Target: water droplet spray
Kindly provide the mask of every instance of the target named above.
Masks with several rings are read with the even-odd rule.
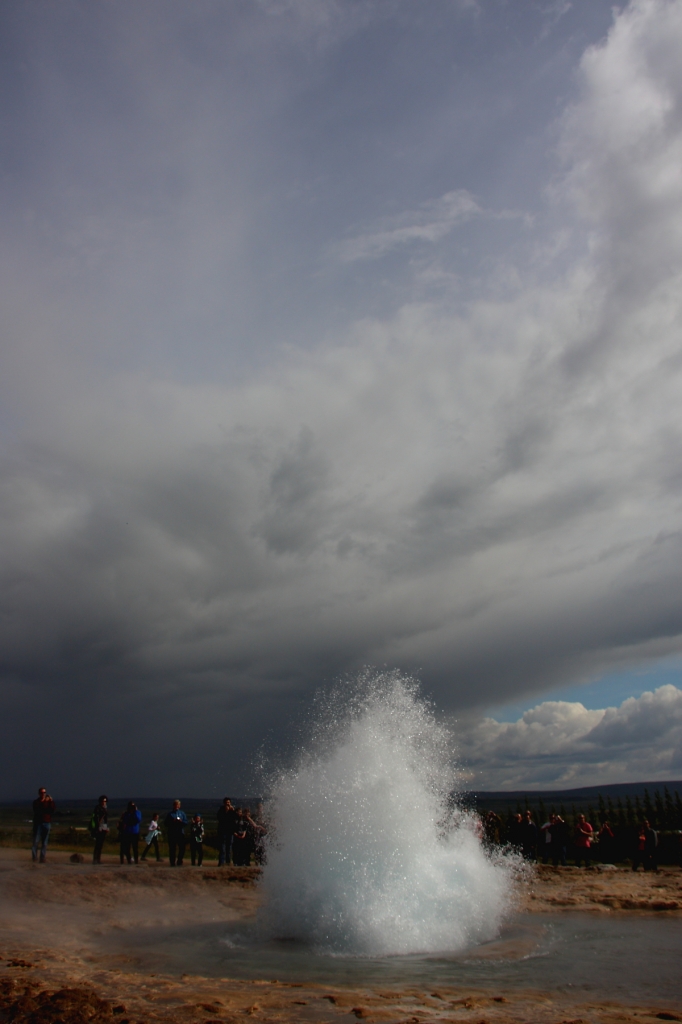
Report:
[[[462,809],[455,798],[456,776],[450,733],[435,717],[432,707],[419,696],[419,683],[396,672],[364,673],[341,697],[338,691],[325,705],[309,748],[301,752],[294,767],[277,775],[271,783],[271,831],[263,880],[266,926],[271,935],[307,941],[328,952],[365,955],[458,951],[495,936],[510,905],[514,864],[502,857],[492,858],[482,846],[474,817]]]

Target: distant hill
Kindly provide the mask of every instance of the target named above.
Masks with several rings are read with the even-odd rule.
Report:
[[[463,802],[470,807],[474,807],[480,811],[495,810],[499,812],[515,811],[518,805],[536,807],[542,802],[548,810],[554,807],[557,811],[562,805],[567,811],[574,806],[577,811],[583,811],[590,805],[596,807],[600,795],[605,800],[611,799],[615,804],[619,799],[624,802],[628,798],[633,802],[638,798],[642,800],[647,790],[652,801],[657,790],[662,796],[666,787],[674,799],[676,792],[682,797],[682,780],[662,781],[610,784],[561,790],[470,791],[463,794]]]
[[[574,805],[579,811],[591,804],[596,806],[599,795],[616,803],[619,797],[624,803],[627,797],[634,802],[636,798],[643,799],[646,789],[653,800],[656,790],[662,795],[666,787],[674,798],[676,791],[682,796],[682,780],[672,780],[613,784],[558,790],[538,790],[468,791],[462,794],[463,803],[483,811],[490,809],[515,811],[517,805],[536,807],[542,801],[548,809],[553,806],[558,809],[562,804],[567,810]],[[154,797],[140,797],[133,794],[129,797],[109,797],[109,809],[112,816],[123,811],[128,801],[132,797],[144,813],[155,811],[165,814],[172,806],[174,796]],[[56,794],[57,817],[89,816],[97,796],[85,799],[68,799]],[[185,811],[213,817],[223,797],[186,797],[179,795]],[[30,800],[0,801],[0,809],[16,815],[30,808]],[[239,796],[230,794],[234,806],[244,805],[254,808],[262,796]]]
[[[646,789],[651,796],[656,789],[662,792],[666,786],[672,794],[676,789],[682,796],[682,780],[664,781],[612,784],[561,790],[550,790],[478,791],[472,791],[472,795],[485,800],[502,799],[523,799],[527,797],[536,801],[540,799],[551,802],[578,800],[582,801],[592,799],[600,794],[605,798],[610,796],[612,800],[629,796],[633,798],[637,796],[642,798]]]

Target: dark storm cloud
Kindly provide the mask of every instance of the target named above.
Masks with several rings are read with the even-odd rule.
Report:
[[[202,15],[154,3],[44,12],[36,25],[16,12],[9,17],[22,77],[10,112],[17,149],[7,177],[3,447],[0,468],[0,664],[8,730],[6,793],[32,788],[32,770],[56,772],[61,789],[89,793],[91,786],[161,791],[250,786],[249,758],[269,732],[280,745],[315,685],[369,663],[418,671],[444,711],[471,714],[495,702],[680,650],[682,553],[679,531],[682,220],[680,146],[682,3],[642,0],[617,17],[608,39],[584,55],[568,107],[564,73],[557,71],[560,161],[547,204],[523,211],[527,174],[507,164],[507,184],[493,186],[489,158],[464,134],[480,158],[475,175],[446,134],[445,51],[428,49],[445,22],[463,62],[467,33],[498,38],[487,8],[436,6],[424,20],[339,3],[312,15],[309,5],[266,4],[239,11],[209,4]],[[402,112],[386,83],[415,83],[427,63],[432,75]],[[538,14],[527,52],[536,52],[562,23]],[[450,84],[454,124],[466,130],[461,78]],[[547,140],[548,113],[542,96],[533,128]],[[493,102],[482,77],[471,110]],[[516,51],[508,74],[529,88]],[[351,54],[361,81],[347,81]],[[449,174],[437,155],[448,146]]]

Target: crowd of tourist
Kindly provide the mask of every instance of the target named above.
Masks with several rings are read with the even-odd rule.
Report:
[[[504,825],[501,818],[492,810],[481,821],[482,838],[489,847],[505,847],[517,851],[525,860],[566,866],[570,856],[577,867],[589,867],[595,858],[610,862],[616,850],[616,837],[610,821],[604,818],[597,831],[582,813],[577,815],[572,829],[561,815],[552,812],[544,823],[537,825],[532,811],[528,808],[524,813],[518,812]],[[143,816],[135,802],[130,801],[115,825],[121,864],[145,861],[150,854],[161,861],[160,842],[165,831],[170,866],[183,866],[188,843],[192,865],[202,866],[206,831],[204,819],[198,812],[188,817],[177,798],[161,822],[159,813],[153,813],[148,823],[141,852],[140,841],[143,836]],[[260,801],[253,814],[248,806],[233,806],[230,798],[225,797],[216,812],[213,842],[217,839],[219,865],[247,866],[252,862],[263,864],[265,827]],[[629,853],[633,869],[658,870],[659,835],[645,817],[633,830]],[[42,787],[33,805],[33,860],[45,861],[55,803]],[[107,795],[101,795],[94,809],[88,826],[94,843],[93,863],[100,864],[103,850],[113,831],[110,826]]]
[[[578,814],[573,830],[559,814],[551,813],[546,821],[540,825],[535,823],[531,809],[527,809],[524,813],[516,813],[507,830],[507,835],[503,838],[502,819],[492,810],[484,817],[482,827],[485,840],[489,846],[506,844],[519,852],[525,860],[566,866],[571,852],[576,867],[589,867],[597,849],[603,855],[613,848],[615,834],[610,821],[605,819],[597,831],[583,814]],[[644,870],[657,871],[658,834],[645,818],[637,827],[632,859],[632,870],[636,871],[641,865]]]
[[[225,797],[216,814],[219,865],[249,866],[252,856],[256,864],[263,863],[265,827],[262,815],[262,804],[258,803],[253,816],[248,806],[233,807],[230,797]],[[143,836],[143,815],[134,801],[130,801],[115,825],[119,849],[120,863],[136,864],[153,853],[157,861],[161,860],[159,841],[163,837],[159,812],[152,813],[144,838],[143,848],[140,854],[140,840]],[[188,845],[192,865],[202,866],[206,831],[202,814],[196,813],[189,817],[182,808],[180,800],[176,799],[163,820],[171,866],[182,866]],[[34,861],[45,862],[48,843],[55,806],[53,800],[42,787],[33,803],[33,837],[32,856]],[[102,852],[113,831],[109,822],[108,797],[104,794],[99,797],[89,823],[90,835],[94,842],[93,864],[101,863]]]

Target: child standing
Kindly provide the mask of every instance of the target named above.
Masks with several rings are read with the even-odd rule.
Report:
[[[192,865],[202,866],[203,856],[204,825],[202,817],[197,812],[192,819],[190,831],[190,852]]]
[[[146,846],[141,856],[141,860],[145,860],[148,853],[153,844],[155,850],[157,862],[161,860],[159,848],[159,840],[161,833],[158,821],[159,815],[156,811],[152,816],[146,839]]]

